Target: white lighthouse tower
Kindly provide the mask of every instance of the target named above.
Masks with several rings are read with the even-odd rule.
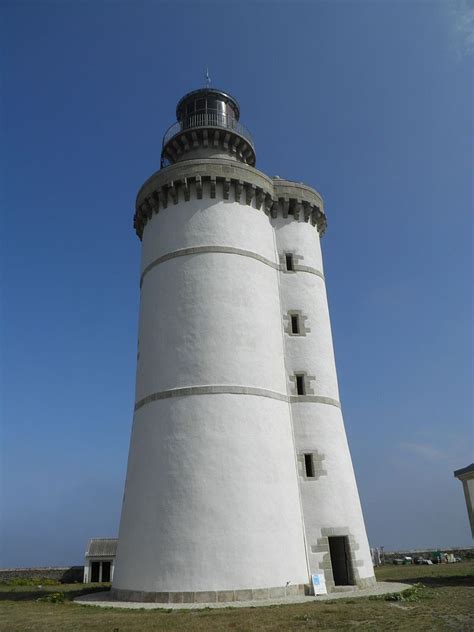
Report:
[[[368,586],[375,582],[367,538],[341,413],[320,245],[326,222],[321,195],[309,186],[266,175],[255,168],[255,150],[251,136],[239,120],[239,105],[231,95],[209,87],[186,94],[177,104],[177,121],[164,135],[161,168],[139,189],[134,226],[142,242],[141,293],[135,409],[112,592],[116,599],[159,602],[222,602],[304,594],[314,573],[324,573],[328,590]]]

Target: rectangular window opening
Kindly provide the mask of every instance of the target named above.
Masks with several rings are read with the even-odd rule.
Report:
[[[306,477],[310,478],[314,478],[315,474],[314,472],[314,468],[313,455],[310,453],[306,454],[304,454],[304,458],[305,468]]]
[[[304,375],[302,374],[297,374],[296,377],[296,386],[297,394],[299,395],[303,395],[305,394],[305,390]]]
[[[289,271],[294,271],[294,265],[293,258],[293,254],[289,253],[286,253],[285,255],[286,265],[286,269]]]
[[[293,334],[298,334],[300,333],[299,320],[299,316],[297,315],[291,315],[291,330]]]

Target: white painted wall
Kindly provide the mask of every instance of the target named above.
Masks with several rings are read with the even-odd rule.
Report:
[[[143,283],[140,314],[140,355],[137,374],[137,401],[151,393],[167,389],[199,385],[230,384],[259,387],[286,393],[286,380],[283,361],[281,323],[276,270],[258,261],[238,255],[219,253],[206,253],[171,259],[155,267],[147,274]]]
[[[198,591],[261,588],[307,583],[308,576],[288,402],[251,395],[208,394],[158,400],[142,407],[135,413],[115,569],[114,588],[144,591]],[[208,385],[237,385],[286,393],[286,377],[278,286],[278,271],[260,261],[234,254],[212,253],[173,258],[153,268],[144,278],[141,297],[136,401],[161,390]],[[223,245],[250,250],[276,263],[272,225],[266,215],[252,207],[221,200],[210,200],[205,190],[203,199],[173,204],[153,217],[144,230],[142,270],[157,257],[184,248],[211,245]]]
[[[137,411],[134,422],[114,581],[114,588],[153,591],[199,591],[271,587],[306,583],[307,573],[287,403],[261,397],[226,395],[201,395],[157,401]]]
[[[148,222],[144,231],[142,243],[142,270],[155,259],[170,252],[185,248],[210,245],[229,246],[256,252],[273,261],[275,256],[273,234],[268,217],[260,210],[256,209],[254,203],[250,206],[235,203],[235,201],[222,199],[222,185],[217,183],[216,199],[210,199],[209,183],[203,182],[203,196],[201,200],[196,199],[194,182],[190,184],[190,201],[184,202],[181,197],[179,204],[175,205],[170,200],[166,209],[162,209]]]

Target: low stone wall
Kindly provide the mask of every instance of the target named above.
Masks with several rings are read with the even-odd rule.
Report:
[[[405,556],[409,556],[415,558],[421,557],[427,559],[432,559],[435,555],[437,549],[421,549],[417,550],[413,550],[384,552],[385,563],[391,563],[393,559],[402,558]],[[466,561],[474,558],[474,547],[470,547],[468,548],[458,548],[438,549],[443,553],[453,554],[455,557],[459,557],[464,561]]]
[[[84,566],[73,566],[71,567],[42,567],[24,568],[0,569],[0,583],[6,582],[15,579],[35,579],[46,578],[52,580],[56,580],[60,583],[74,583],[83,581]]]

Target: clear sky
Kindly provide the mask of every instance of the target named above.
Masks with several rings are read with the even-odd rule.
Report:
[[[81,564],[87,539],[117,535],[132,418],[139,292],[138,279],[140,243],[131,226],[138,187],[159,167],[161,136],[174,119],[175,104],[184,93],[204,85],[204,70],[208,64],[213,85],[234,94],[241,104],[241,120],[254,134],[259,170],[310,184],[324,195],[329,223],[323,249],[343,410],[370,542],[386,549],[467,545],[472,543],[461,484],[452,472],[473,462],[472,204],[473,200],[473,4],[469,2],[150,2],[64,2],[1,2],[0,9],[1,73],[1,148],[3,241],[1,566]]]

